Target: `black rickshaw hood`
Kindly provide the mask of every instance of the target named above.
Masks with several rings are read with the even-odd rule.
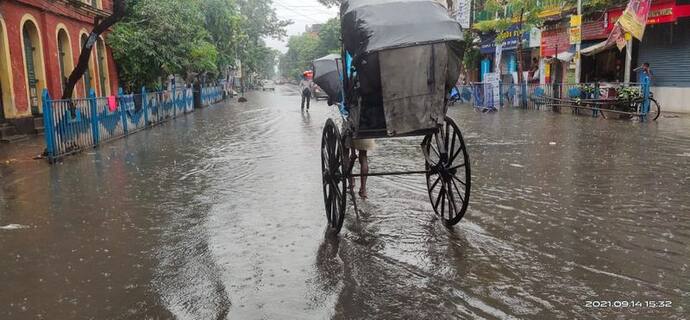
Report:
[[[344,0],[341,6],[341,29],[345,50],[351,54],[355,59],[369,53],[387,49],[433,43],[463,41],[462,29],[459,23],[450,17],[446,9],[440,3],[430,0]]]

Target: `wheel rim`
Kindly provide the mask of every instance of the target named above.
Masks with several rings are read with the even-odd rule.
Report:
[[[323,188],[325,209],[329,228],[334,229],[337,233],[341,229],[344,219],[344,215],[346,199],[346,194],[344,191],[347,187],[347,180],[343,174],[344,162],[344,151],[340,134],[333,121],[329,118],[323,130],[321,151],[322,161]]]
[[[659,118],[660,114],[660,108],[657,101],[653,99],[650,99],[650,107],[649,118],[654,121],[655,121]]]
[[[427,185],[430,201],[434,210],[447,225],[455,225],[462,219],[468,207],[471,187],[471,172],[469,158],[465,142],[459,129],[452,119],[446,118],[445,123],[437,133],[426,136],[423,143],[424,152],[426,157]],[[447,153],[440,152],[441,148],[436,141],[440,141]]]

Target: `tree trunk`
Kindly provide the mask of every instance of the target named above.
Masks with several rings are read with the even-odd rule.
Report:
[[[76,66],[68,78],[62,94],[62,99],[67,100],[71,99],[76,84],[83,76],[88,67],[89,62],[91,55],[92,49],[97,40],[100,35],[124,17],[126,13],[126,0],[113,0],[113,11],[111,15],[101,21],[99,16],[95,20],[95,26],[83,46]]]

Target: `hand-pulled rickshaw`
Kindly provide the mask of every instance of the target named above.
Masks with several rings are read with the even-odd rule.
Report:
[[[464,139],[455,121],[446,116],[449,94],[458,79],[464,44],[460,25],[449,16],[445,8],[436,1],[404,0],[349,0],[342,3],[340,10],[342,41],[341,56],[320,58],[314,61],[315,81],[329,96],[329,104],[338,105],[342,118],[342,130],[333,119],[328,119],[323,130],[321,149],[324,203],[329,229],[337,234],[342,227],[346,210],[349,178],[365,176],[353,172],[354,163],[348,155],[353,140],[391,138],[417,136],[422,138],[421,149],[425,162],[425,170],[415,171],[367,173],[366,176],[421,174],[426,176],[428,193],[433,209],[447,226],[455,225],[463,218],[469,203],[471,183],[470,161]]]

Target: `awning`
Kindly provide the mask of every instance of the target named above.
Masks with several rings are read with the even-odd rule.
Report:
[[[557,58],[559,60],[564,62],[568,62],[572,60],[573,59],[575,54],[572,52],[565,51],[567,52],[562,52],[558,53],[556,57],[552,57],[548,59],[546,59],[548,63],[549,62],[552,61]]]
[[[581,50],[581,54],[587,56],[594,55],[598,53],[602,52],[614,46],[615,46],[615,42],[609,42],[608,40],[604,40],[594,45],[588,47]]]

